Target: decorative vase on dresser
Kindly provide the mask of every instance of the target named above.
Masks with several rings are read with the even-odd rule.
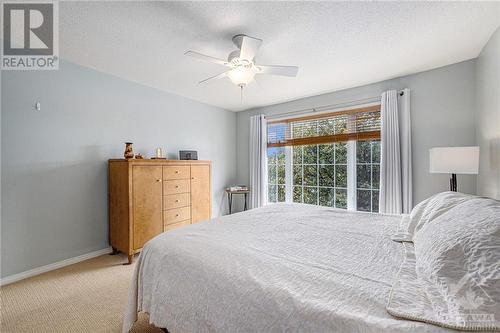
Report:
[[[147,241],[159,234],[180,227],[211,219],[211,161],[173,160],[157,160],[111,159],[108,164],[109,224],[110,243],[114,253],[122,252],[128,256],[128,264],[132,263],[133,255],[139,252]]]

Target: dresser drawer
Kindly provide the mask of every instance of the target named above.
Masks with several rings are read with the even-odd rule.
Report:
[[[164,195],[163,198],[163,209],[165,210],[182,207],[189,206],[190,206],[190,193],[181,193],[183,194],[178,194]]]
[[[190,166],[180,165],[178,166],[164,166],[163,169],[163,179],[165,180],[182,179],[190,179]]]
[[[163,183],[163,195],[175,194],[184,193],[189,193],[190,191],[190,179],[181,179],[179,180],[164,180]]]
[[[163,211],[163,222],[164,226],[172,224],[186,220],[190,220],[190,207],[183,207],[181,208],[177,208]]]
[[[192,224],[190,222],[192,221],[188,220],[185,220],[187,221],[183,221],[176,223],[167,225],[166,223],[164,226],[164,232],[172,230]]]

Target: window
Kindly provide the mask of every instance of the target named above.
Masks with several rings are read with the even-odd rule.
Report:
[[[293,179],[293,202],[300,202],[325,206],[343,208],[347,208],[347,143],[332,143],[334,144],[311,145],[299,146],[293,147],[293,157],[292,161]]]
[[[378,204],[380,169],[380,141],[361,141],[356,143],[356,206],[358,211],[378,212]]]
[[[380,161],[380,106],[371,107],[272,122],[268,123],[268,202],[296,202],[363,211],[378,212],[378,204]]]
[[[285,147],[279,147],[277,148],[268,148],[267,155],[268,153],[268,202],[285,202]]]

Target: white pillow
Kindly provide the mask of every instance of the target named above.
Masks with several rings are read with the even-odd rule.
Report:
[[[421,217],[413,238],[416,262],[416,274],[425,293],[438,324],[453,328],[469,330],[500,330],[500,202],[496,200],[469,196],[464,200],[459,196],[447,196],[453,201],[449,204],[435,205],[429,212],[427,207]]]
[[[411,212],[410,216],[410,220],[407,233],[413,236],[425,225],[431,222],[454,207],[474,197],[474,196],[458,192],[453,192],[450,191],[446,192],[442,192],[432,196],[416,205]]]

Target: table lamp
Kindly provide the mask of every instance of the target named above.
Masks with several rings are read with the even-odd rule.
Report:
[[[457,181],[456,174],[478,174],[479,160],[479,147],[472,146],[474,147],[437,147],[429,149],[430,157],[430,173],[451,173],[452,175],[450,179],[450,191],[457,191]]]

